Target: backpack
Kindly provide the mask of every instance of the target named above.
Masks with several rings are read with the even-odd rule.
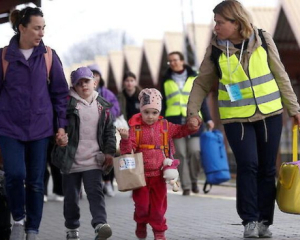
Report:
[[[141,126],[139,125],[134,126],[135,128],[135,133],[137,146],[138,148],[151,149],[162,149],[164,153],[166,158],[170,157],[169,147],[170,149],[168,138],[168,121],[165,119],[161,119],[160,121],[159,119],[162,128],[161,128],[163,133],[162,135],[162,139],[163,145],[154,145],[144,144],[140,144],[140,142],[142,131]]]
[[[223,51],[218,48],[214,46],[212,46],[212,52],[210,58],[212,62],[213,62],[217,69],[217,74],[220,80],[222,77],[222,72],[219,65],[219,58]],[[268,48],[267,43],[264,36],[263,35],[264,30],[262,29],[258,29],[258,33],[260,37],[262,42],[262,46],[268,54]]]
[[[203,191],[205,194],[209,192],[212,186],[212,185],[216,185],[227,181],[231,179],[230,172],[227,157],[226,149],[225,148],[223,134],[218,130],[214,130],[212,131],[206,131],[200,134],[200,143],[202,167],[203,167],[206,177],[205,183],[203,187]],[[210,187],[210,189],[207,189],[208,184]]]
[[[45,59],[46,66],[47,70],[47,82],[50,83],[50,77],[49,79],[50,73],[50,72],[52,65],[52,61],[53,57],[52,54],[52,50],[49,46],[45,46],[45,47],[47,51],[44,55]],[[5,60],[5,55],[7,50],[7,46],[3,48],[2,55],[2,61],[3,75],[3,79],[5,79],[6,73],[8,66],[9,62]]]

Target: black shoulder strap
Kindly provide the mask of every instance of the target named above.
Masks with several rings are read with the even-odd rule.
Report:
[[[262,29],[258,29],[258,33],[262,41],[262,46],[265,50],[267,53],[268,55],[268,48],[267,43],[263,34],[264,30]]]
[[[211,60],[215,65],[217,69],[217,74],[220,80],[222,77],[222,72],[219,65],[219,58],[222,53],[222,52],[223,51],[218,48],[214,46],[212,46],[212,52],[210,58]]]

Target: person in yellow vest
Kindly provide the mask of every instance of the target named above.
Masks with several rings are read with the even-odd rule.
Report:
[[[195,78],[196,78],[197,74],[191,67],[185,64],[184,57],[181,52],[176,51],[168,54],[168,62],[169,66],[163,79],[161,88],[163,97],[162,104],[162,115],[169,121],[175,124],[185,124],[186,120],[187,104],[189,95]],[[188,136],[184,138],[176,139],[174,141],[176,152],[174,157],[180,159],[180,164],[178,168],[180,179],[180,185],[183,191],[184,196],[190,195],[191,190],[195,193],[199,193],[199,189],[197,183],[200,171],[200,148],[199,135],[203,128],[196,133]],[[208,107],[205,100],[201,107],[201,112],[210,130],[214,128],[214,123],[211,118]]]
[[[278,51],[270,34],[260,30],[252,25],[252,19],[245,9],[238,1],[226,0],[220,3],[213,9],[215,24],[215,34],[212,39],[200,67],[200,74],[194,82],[187,106],[188,124],[190,119],[197,118],[201,123],[202,119],[198,115],[198,109],[206,95],[210,92],[212,85],[219,81],[218,100],[220,117],[224,126],[226,135],[235,157],[237,165],[237,211],[244,226],[244,238],[266,238],[273,237],[269,227],[273,222],[276,189],[275,185],[276,165],[276,158],[279,146],[282,128],[282,114],[283,110],[282,101],[290,116],[294,118],[295,123],[300,126],[299,106],[289,78],[280,59]]]

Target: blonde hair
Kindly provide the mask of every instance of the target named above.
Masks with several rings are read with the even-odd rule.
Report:
[[[236,0],[224,0],[216,6],[213,10],[214,14],[218,14],[220,15],[227,20],[238,23],[239,27],[239,32],[243,39],[248,39],[251,35],[253,31],[252,24],[252,19],[250,15],[246,9],[245,9],[241,3]]]

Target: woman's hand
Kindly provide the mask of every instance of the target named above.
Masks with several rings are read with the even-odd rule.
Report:
[[[188,118],[187,123],[187,127],[188,125],[189,130],[194,131],[198,130],[200,126],[202,123],[202,119],[198,116],[195,116]]]
[[[294,120],[294,124],[298,125],[299,128],[300,126],[300,113],[297,113],[294,117],[293,115]]]
[[[122,139],[128,139],[129,137],[129,131],[126,129],[117,129],[119,132]]]

